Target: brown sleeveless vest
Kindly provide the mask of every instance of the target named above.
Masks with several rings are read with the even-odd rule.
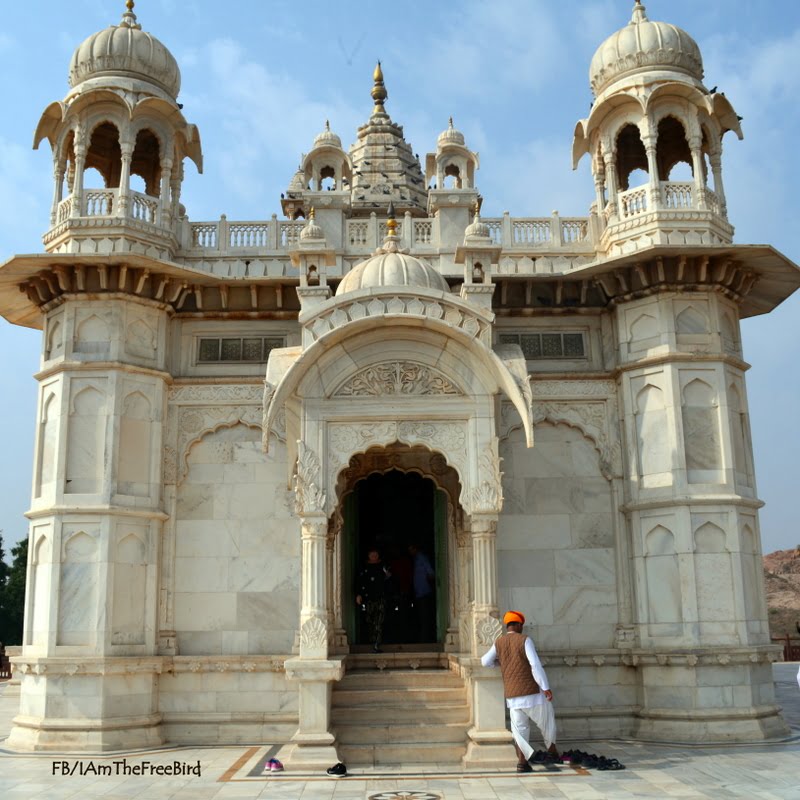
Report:
[[[525,642],[528,636],[513,632],[508,632],[495,641],[497,659],[500,665],[504,686],[504,694],[506,698],[510,698],[536,694],[540,693],[540,688],[532,676],[531,665],[525,652]]]

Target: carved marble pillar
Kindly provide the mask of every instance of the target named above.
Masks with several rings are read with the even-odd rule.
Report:
[[[483,654],[496,638],[494,634],[499,625],[497,618],[499,614],[497,603],[497,569],[496,536],[497,514],[473,514],[472,519],[472,544],[473,556],[472,560],[473,592],[473,655],[477,657]]]
[[[82,216],[83,212],[83,192],[85,163],[87,154],[86,146],[79,140],[76,133],[74,149],[75,153],[75,172],[73,190],[73,202],[70,215],[73,219]]]
[[[57,222],[58,208],[63,198],[63,191],[66,169],[64,164],[57,163],[54,167],[54,193],[51,211],[50,220],[51,227],[56,225]]]
[[[301,575],[300,656],[307,658],[327,658],[328,636],[327,568],[327,520],[322,514],[317,515],[304,515],[301,519]]]
[[[328,567],[328,519],[324,512],[325,498],[321,466],[316,454],[303,441],[298,441],[298,461],[295,481],[296,509],[301,521],[301,599],[299,656],[285,661],[286,678],[298,684],[299,706],[299,726],[292,740],[294,745],[287,755],[286,762],[296,768],[319,769],[339,761],[335,746],[335,737],[330,730],[332,682],[340,680],[344,673],[343,657],[329,658],[330,631],[328,613],[327,573]]]
[[[616,164],[616,150],[608,150],[603,156],[605,167],[606,180],[608,195],[607,210],[609,219],[617,215],[618,203],[618,180]]]
[[[170,158],[164,158],[161,163],[161,175],[160,198],[157,222],[161,227],[169,227],[171,223],[171,209],[169,203],[169,197],[173,166],[173,160]]]
[[[482,769],[497,767],[513,758],[510,734],[505,725],[505,708],[502,677],[498,668],[483,668],[479,659],[502,633],[502,626],[498,618],[496,536],[497,514],[472,514],[472,560],[473,590],[472,613],[472,657],[470,661],[470,686],[472,701],[473,725],[468,732],[469,742],[463,765],[468,769]]]
[[[653,136],[647,136],[644,140],[644,144],[647,158],[649,179],[648,184],[648,209],[651,210],[660,207],[662,203],[659,175],[657,160],[657,139]]]
[[[116,216],[123,217],[128,216],[128,212],[130,205],[130,172],[132,157],[134,146],[132,142],[120,142],[121,154],[121,169],[118,193],[118,203],[116,212]]]
[[[712,171],[714,184],[714,192],[718,199],[720,207],[720,215],[727,218],[727,206],[723,182],[722,169],[722,161],[721,144],[720,151],[709,155],[709,159]]]
[[[705,189],[706,189],[702,149],[702,141],[700,137],[690,137],[689,144],[691,152],[694,181],[695,207],[701,210],[706,210],[708,207]]]
[[[606,180],[605,165],[602,158],[595,158],[594,181],[597,203],[597,211],[601,216],[604,212],[606,203]]]

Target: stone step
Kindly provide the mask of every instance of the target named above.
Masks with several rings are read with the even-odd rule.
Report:
[[[418,744],[344,745],[339,745],[337,749],[341,760],[350,766],[357,765],[389,765],[402,764],[406,766],[418,764],[445,763],[459,765],[466,752],[466,742],[459,744],[434,744],[430,743]]]
[[[466,693],[463,686],[459,688],[414,688],[408,689],[401,687],[387,689],[383,688],[357,689],[334,689],[332,696],[332,707],[374,706],[379,708],[386,704],[391,705],[422,706],[429,704],[466,704]]]
[[[465,726],[470,722],[470,708],[464,701],[457,703],[441,703],[411,704],[407,702],[395,704],[367,705],[335,706],[332,710],[332,719],[335,725],[344,724],[380,725],[386,724],[386,720],[393,720],[399,723],[416,722],[423,720],[428,723],[460,723]]]
[[[360,688],[368,689],[378,688],[411,687],[452,688],[463,687],[463,680],[456,674],[448,670],[435,669],[427,670],[387,670],[382,671],[372,670],[366,670],[348,671],[337,686],[345,689]]]
[[[389,723],[385,721],[392,718],[387,716],[382,725],[336,724],[335,728],[337,739],[342,745],[397,744],[406,744],[429,743],[434,745],[449,744],[462,744],[466,742],[465,722],[431,724],[421,723],[403,724]]]

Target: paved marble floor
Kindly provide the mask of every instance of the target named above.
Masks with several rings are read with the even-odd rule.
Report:
[[[618,758],[628,769],[618,772],[601,772],[561,767],[557,772],[540,771],[518,778],[515,773],[471,775],[447,772],[444,765],[421,770],[365,770],[342,779],[331,779],[326,776],[260,775],[263,763],[276,752],[274,748],[244,746],[166,749],[123,758],[118,755],[90,757],[15,754],[2,750],[2,742],[8,733],[16,699],[4,696],[0,683],[0,796],[5,800],[56,800],[79,799],[118,800],[139,797],[157,800],[223,800],[227,798],[274,798],[278,800],[486,800],[524,800],[528,798],[570,798],[574,800],[594,800],[640,798],[680,798],[684,800],[732,798],[800,800],[800,690],[796,682],[797,664],[778,664],[774,667],[777,692],[793,734],[787,741],[766,744],[701,747],[644,744],[624,741],[594,742],[572,746]],[[146,762],[153,765],[171,765],[175,762],[199,768],[200,776],[191,773],[180,776],[117,774],[140,768]],[[111,774],[93,774],[95,770]]]

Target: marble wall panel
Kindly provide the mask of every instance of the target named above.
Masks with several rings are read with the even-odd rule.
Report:
[[[58,611],[58,627],[56,645],[93,645],[96,639],[97,629],[99,562],[98,530],[87,526],[87,530],[65,525],[62,529],[64,543],[60,573]]]
[[[554,610],[554,622],[573,625],[595,623],[607,623],[611,620],[615,619],[617,602],[616,587],[586,586],[582,587],[564,586],[557,586],[554,590],[553,600]]]
[[[92,379],[73,379],[71,383],[67,438],[65,493],[70,494],[97,493],[101,491],[104,474],[106,434],[107,397],[106,393],[107,379],[101,378]]]
[[[546,648],[587,647],[607,647],[612,645],[617,617],[617,582],[614,547],[615,542],[611,483],[601,474],[599,455],[594,443],[576,428],[547,422],[535,426],[535,448],[525,448],[521,431],[514,430],[501,442],[500,454],[508,454],[514,476],[504,475],[504,507],[498,523],[498,575],[499,597],[502,607],[521,608],[529,617],[528,629],[539,645]],[[509,471],[509,463],[504,461],[503,468]]]
[[[563,551],[555,553],[555,575],[556,585],[564,586],[615,585],[614,552],[610,549],[584,549]]]
[[[147,531],[145,526],[128,526],[126,533],[122,535],[116,546],[114,557],[112,615],[112,644],[145,644],[146,592],[147,560],[146,553]]]
[[[291,652],[299,617],[300,551],[300,527],[290,508],[286,481],[285,446],[276,442],[268,455],[261,451],[260,432],[241,424],[210,433],[192,447],[187,458],[188,471],[185,480],[178,485],[176,496],[177,518],[176,527],[175,602],[179,652],[183,653],[246,654]],[[219,598],[222,613],[207,617]]]

